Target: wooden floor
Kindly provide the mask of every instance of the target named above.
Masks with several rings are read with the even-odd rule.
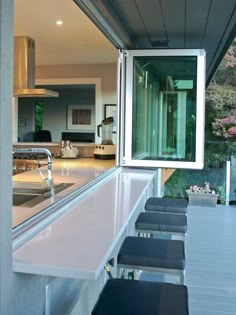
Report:
[[[236,314],[236,206],[225,206],[217,205],[217,208],[197,207],[189,206],[188,213],[188,230],[186,242],[186,271],[185,284],[187,285],[189,293],[189,303],[190,315],[227,315]]]

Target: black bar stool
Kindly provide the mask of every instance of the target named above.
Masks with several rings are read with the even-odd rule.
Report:
[[[109,279],[106,283],[98,299],[92,312],[92,315],[189,315],[188,304],[188,296],[187,287],[183,285],[177,285],[173,284],[144,281],[117,279]]]
[[[145,210],[148,211],[166,212],[170,213],[187,214],[188,201],[184,199],[172,198],[163,198],[155,197],[151,197],[149,198],[148,198],[145,204]]]
[[[155,234],[159,235],[174,235],[179,237],[184,240],[187,230],[187,216],[183,214],[179,214],[151,212],[141,212],[138,217],[135,223],[135,227],[137,232],[140,237],[142,233],[143,234],[149,233],[151,237]]]
[[[149,238],[131,236],[125,237],[125,239],[120,248],[117,258],[118,275],[120,275],[120,268],[141,270],[145,271],[178,276],[180,285],[184,283],[185,263],[185,257],[184,242],[180,240],[172,240]]]

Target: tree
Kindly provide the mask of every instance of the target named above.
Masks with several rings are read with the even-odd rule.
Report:
[[[236,39],[235,39],[230,47],[218,68],[214,76],[212,83],[216,83],[222,85],[228,85],[236,87]]]
[[[215,136],[219,136],[225,138],[230,138],[236,135],[236,67],[236,40],[234,40],[231,46],[227,52],[219,67],[216,72],[213,79],[206,92],[206,133],[209,138],[211,138]]]

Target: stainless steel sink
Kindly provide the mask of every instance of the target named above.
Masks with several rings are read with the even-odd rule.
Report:
[[[49,198],[66,189],[74,184],[75,183],[61,183],[55,184],[53,190],[49,191],[46,191],[46,189],[41,187],[36,188],[36,185],[31,185],[32,188],[26,187],[29,183],[25,184],[24,182],[21,188],[19,184],[15,185],[18,187],[13,187],[13,206],[17,206],[32,207]]]
[[[37,182],[19,181],[13,181],[12,184],[13,189],[19,188],[20,189],[24,189],[22,188],[29,189],[44,189],[45,187],[45,183],[42,182],[44,181]],[[57,184],[56,182],[55,187]]]
[[[33,189],[27,188],[13,188],[13,193],[20,194],[34,194],[38,195],[42,194],[46,192],[45,188],[38,189],[36,188],[31,188]]]
[[[34,194],[29,195],[21,194],[17,194],[13,193],[13,206],[20,206],[29,202],[37,197],[39,196],[37,195],[32,195]]]

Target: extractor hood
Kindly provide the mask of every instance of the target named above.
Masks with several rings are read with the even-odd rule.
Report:
[[[39,88],[35,88],[35,41],[31,38],[27,36],[15,36],[14,39],[14,96],[21,97],[58,97],[58,92],[53,91],[46,89]]]

